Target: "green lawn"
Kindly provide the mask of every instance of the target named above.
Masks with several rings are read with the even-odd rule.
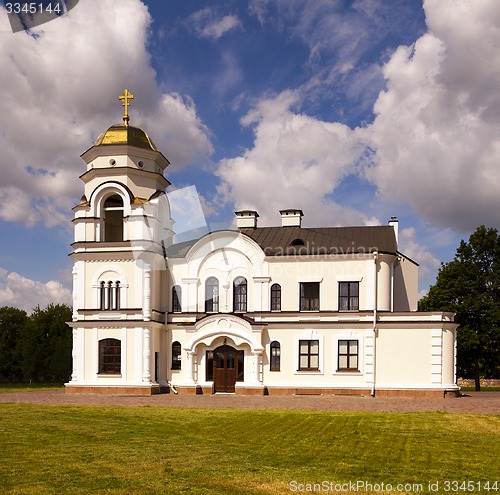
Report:
[[[16,382],[14,383],[0,383],[0,394],[3,393],[24,392],[35,391],[48,390],[63,389],[64,386],[63,383],[53,382],[40,382],[26,383]]]
[[[500,387],[481,387],[481,392],[496,392],[500,391]],[[461,387],[461,391],[464,392],[475,391],[475,387]]]
[[[336,412],[186,409],[159,407],[109,407],[0,404],[0,493],[11,494],[211,494],[262,494],[307,493],[305,483],[364,481],[372,483],[391,483],[395,494],[397,483],[422,483],[424,491],[407,490],[397,493],[448,493],[443,484],[447,480],[500,481],[500,415],[462,415],[442,413],[372,413]],[[441,482],[440,491],[428,492],[428,482]],[[328,485],[320,485],[315,493],[350,493],[323,490]],[[385,493],[373,489],[354,493]],[[483,493],[500,493],[499,485],[497,490]]]

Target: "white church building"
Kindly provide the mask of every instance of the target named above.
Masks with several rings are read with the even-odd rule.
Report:
[[[445,397],[456,395],[456,324],[451,313],[417,311],[418,264],[399,251],[397,219],[384,226],[302,228],[303,212],[299,209],[282,209],[280,227],[259,227],[257,211],[236,211],[235,229],[211,232],[197,239],[174,243],[175,225],[165,191],[170,184],[164,174],[169,162],[142,129],[129,125],[128,104],[132,96],[126,89],[121,98],[125,108],[124,122],[108,128],[82,156],[87,170],[80,177],[84,184],[84,196],[74,209],[73,278],[73,370],[66,393],[145,394],[163,393],[196,394],[228,393],[257,395],[290,394],[341,394]]]

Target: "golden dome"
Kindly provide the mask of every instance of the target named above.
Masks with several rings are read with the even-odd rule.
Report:
[[[154,151],[158,151],[156,147],[145,131],[140,128],[123,124],[115,124],[100,135],[95,142],[93,146],[106,145],[127,145],[145,149],[150,149]]]

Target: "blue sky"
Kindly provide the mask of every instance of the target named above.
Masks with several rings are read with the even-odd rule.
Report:
[[[117,98],[126,86],[135,96],[130,109],[131,124],[142,126],[172,163],[165,173],[175,188],[196,185],[209,225],[231,224],[235,209],[250,208],[258,210],[260,225],[279,225],[279,208],[303,208],[305,226],[385,224],[393,214],[399,218],[401,250],[421,264],[420,290],[424,293],[433,282],[440,262],[451,260],[459,242],[481,224],[499,228],[500,201],[500,54],[500,3],[496,0],[266,0],[201,2],[193,0],[81,0],[69,14],[27,32],[12,33],[5,12],[0,12],[0,81],[3,95],[0,101],[0,305],[12,305],[28,309],[51,302],[71,302],[71,209],[84,191],[78,176],[86,169],[79,156],[105,128],[121,121],[122,107]]]

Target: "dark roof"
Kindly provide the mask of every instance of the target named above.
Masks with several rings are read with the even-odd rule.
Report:
[[[261,248],[267,256],[325,254],[338,254],[369,253],[375,251],[386,253],[397,253],[397,246],[394,229],[392,226],[363,226],[357,227],[304,228],[300,227],[273,227],[241,228],[240,232],[254,240]],[[167,257],[184,257],[198,239],[192,240],[170,246],[166,253]]]
[[[268,255],[277,255],[296,254],[300,255],[315,254],[335,254],[364,253],[376,251],[390,253],[397,253],[397,245],[393,226],[363,226],[361,227],[341,227],[319,228],[285,227],[244,228],[239,230],[254,240],[264,251]]]
[[[168,247],[165,252],[165,256],[168,258],[182,258],[186,256],[190,249],[199,239],[190,240],[174,244]]]

